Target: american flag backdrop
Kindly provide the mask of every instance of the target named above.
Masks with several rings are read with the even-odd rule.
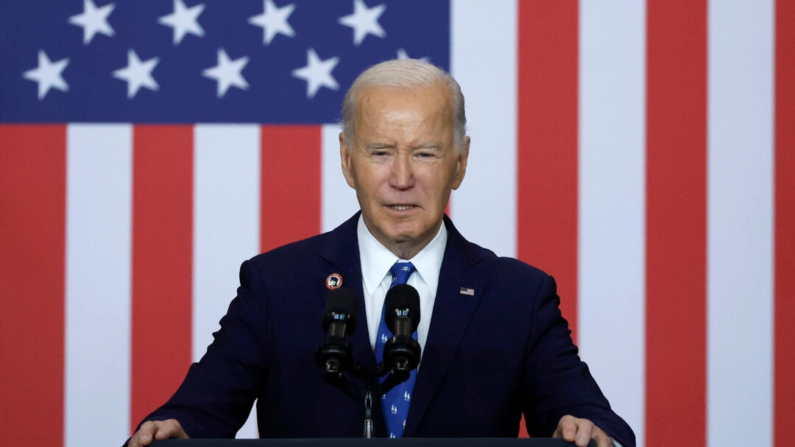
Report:
[[[397,57],[423,58],[453,73],[465,92],[472,145],[467,177],[450,202],[450,215],[465,237],[502,255],[517,257],[554,275],[558,282],[563,308],[585,360],[616,411],[635,429],[640,446],[785,446],[795,409],[795,174],[795,3],[791,0],[333,0],[1,0],[0,5],[0,432],[6,445],[119,445],[146,414],[165,401],[181,382],[190,363],[200,358],[236,290],[239,263],[262,251],[336,227],[359,208],[340,172],[338,140],[341,98],[357,74],[374,63]],[[254,411],[238,437],[255,437]]]

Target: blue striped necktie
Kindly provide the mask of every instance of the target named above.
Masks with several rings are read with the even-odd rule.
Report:
[[[381,398],[382,408],[387,429],[390,438],[402,438],[417,373],[416,369],[411,372],[409,379],[393,388]],[[405,284],[410,276],[416,269],[411,262],[398,262],[393,265],[390,270],[392,277],[390,288],[396,285]],[[384,318],[385,308],[382,313],[375,350],[376,362],[382,362],[385,343],[393,336],[387,326]],[[417,332],[415,331],[412,338],[417,339]],[[386,377],[379,379],[384,382]]]

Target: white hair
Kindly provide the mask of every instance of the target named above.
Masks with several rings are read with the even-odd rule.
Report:
[[[410,90],[420,87],[428,87],[438,84],[442,84],[448,88],[453,114],[453,128],[455,145],[459,153],[464,150],[464,140],[466,133],[466,121],[464,97],[457,81],[438,67],[422,61],[411,59],[400,59],[382,62],[370,67],[358,76],[346,94],[343,103],[342,113],[343,121],[343,132],[350,151],[355,140],[355,129],[356,109],[360,93],[364,88],[388,88],[402,90]]]

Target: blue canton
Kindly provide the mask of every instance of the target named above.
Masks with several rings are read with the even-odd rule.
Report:
[[[47,123],[104,122],[121,123],[250,123],[284,125],[337,123],[343,98],[355,77],[369,66],[390,59],[406,57],[421,58],[449,70],[450,46],[450,0],[276,0],[265,2],[261,0],[130,0],[28,0],[0,2],[0,122]]]

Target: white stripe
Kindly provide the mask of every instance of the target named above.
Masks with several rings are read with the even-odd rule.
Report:
[[[219,320],[226,312],[239,284],[239,265],[259,252],[260,233],[260,128],[256,125],[195,125],[195,135],[194,231],[193,306],[193,346],[192,353],[194,361],[199,360],[212,340],[212,333],[219,329]],[[256,437],[256,426],[251,424],[257,412],[253,411],[248,423],[239,434],[244,437]]]
[[[707,372],[708,382],[708,446],[742,445],[772,445],[772,308],[773,124],[773,0],[709,1],[708,18],[708,245],[707,253],[708,265],[708,346]]]
[[[477,0],[460,0],[451,3],[451,73],[459,83],[465,95],[469,134],[472,140],[466,177],[461,187],[452,196],[451,213],[456,226],[466,238],[492,250],[500,256],[516,256],[516,212],[517,68],[517,4],[515,0],[492,2]]]
[[[66,313],[65,346],[66,363],[65,374],[65,446],[118,445],[128,436],[130,428],[130,374],[131,244],[132,131],[130,125],[91,125],[72,124],[67,127]]]
[[[616,412],[622,416],[634,430],[640,447],[644,441],[645,305],[645,31],[646,14],[644,2],[607,1],[597,3],[580,0],[579,119],[579,288],[579,309],[578,338],[583,357]]]
[[[328,124],[321,127],[322,134],[321,138],[322,150],[321,183],[321,231],[324,232],[332,230],[348,219],[360,209],[355,192],[347,183],[342,173],[340,154],[339,136],[341,129],[340,125]]]

